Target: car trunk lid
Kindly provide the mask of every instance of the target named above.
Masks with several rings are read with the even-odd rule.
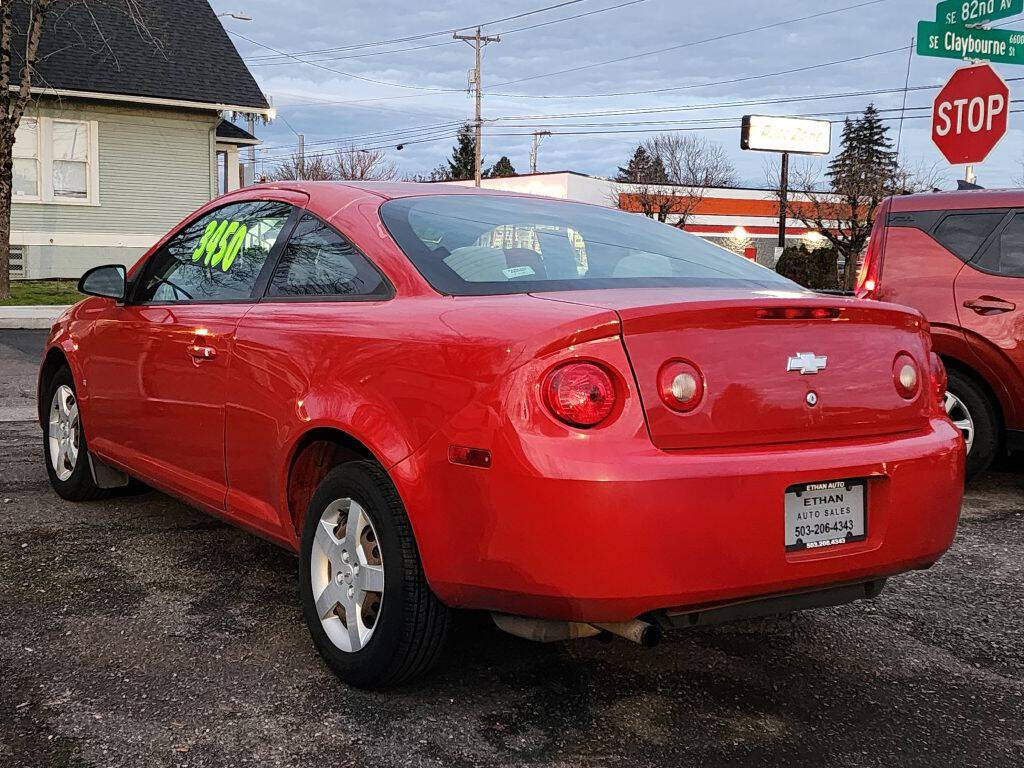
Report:
[[[653,289],[637,291],[602,291],[543,294],[539,297],[614,309],[621,319],[623,340],[638,385],[652,442],[664,450],[749,446],[819,440],[837,440],[912,431],[924,427],[928,417],[928,371],[927,347],[920,314],[898,307],[802,292]],[[658,382],[659,370],[670,360],[684,360],[696,366],[703,375],[705,390],[701,403],[691,412],[679,413],[662,402]],[[898,354],[909,354],[916,363],[919,378],[918,395],[912,400],[905,399],[896,391],[892,368]]]

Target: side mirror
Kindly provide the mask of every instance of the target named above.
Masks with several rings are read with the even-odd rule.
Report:
[[[118,301],[124,301],[126,292],[126,268],[122,265],[105,265],[93,268],[85,272],[78,283],[77,290],[83,294],[114,299]]]

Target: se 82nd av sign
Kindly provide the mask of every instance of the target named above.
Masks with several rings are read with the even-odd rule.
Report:
[[[1024,12],[1024,0],[946,0],[937,4],[936,19],[939,23],[950,25],[979,24],[1013,16]]]

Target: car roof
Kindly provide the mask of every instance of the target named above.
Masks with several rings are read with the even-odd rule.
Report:
[[[891,198],[891,212],[980,209],[993,208],[1024,207],[1024,189],[987,189],[983,190],[966,190],[913,194]]]
[[[467,194],[512,196],[517,197],[538,197],[533,195],[494,189],[487,189],[443,183],[378,181],[291,181],[267,182],[244,189],[258,189],[259,187],[291,190],[305,193],[311,196],[321,196],[325,193],[351,197],[354,192],[369,193],[385,199],[393,199],[417,196],[446,194],[451,195]]]

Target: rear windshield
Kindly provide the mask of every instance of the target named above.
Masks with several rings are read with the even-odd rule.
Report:
[[[748,286],[753,287],[794,287],[790,281],[731,252],[670,226],[639,215],[577,203],[498,195],[441,195],[395,199],[381,206],[382,220],[398,244],[426,279],[441,293],[456,295],[479,295],[626,287]]]

